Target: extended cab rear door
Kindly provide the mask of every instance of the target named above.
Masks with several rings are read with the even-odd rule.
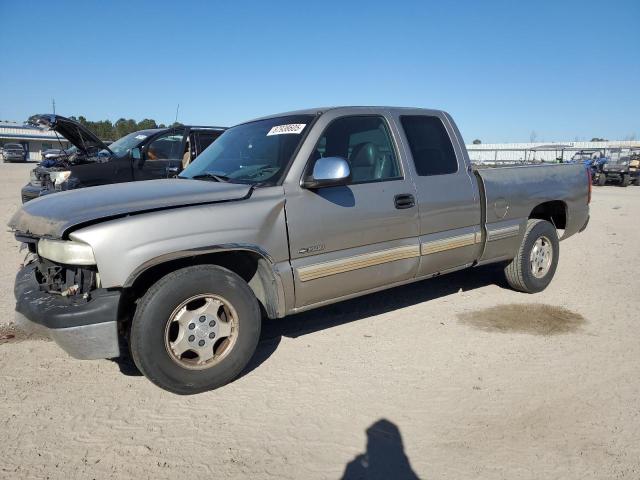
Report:
[[[418,276],[429,275],[468,265],[478,258],[482,247],[481,223],[481,210],[478,186],[472,172],[458,131],[448,115],[440,111],[408,110],[395,115],[396,123],[417,190],[417,197],[421,256]]]
[[[317,121],[300,151],[285,184],[287,221],[291,262],[294,274],[296,307],[300,308],[409,280],[415,276],[419,262],[418,223],[418,209],[415,203],[415,187],[400,158],[398,138],[391,131],[389,119],[379,110],[354,109],[354,114],[326,112]],[[342,157],[350,163],[353,179],[349,185],[312,189],[301,188],[300,182],[307,171],[312,171],[315,161],[322,156]]]

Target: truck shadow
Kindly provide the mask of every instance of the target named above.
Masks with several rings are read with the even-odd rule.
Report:
[[[274,353],[283,337],[296,338],[316,332],[421,303],[463,291],[469,291],[489,285],[497,285],[503,288],[508,288],[503,272],[503,265],[495,264],[465,270],[371,294],[281,319],[267,321],[263,323],[260,342],[254,356],[240,376],[246,375],[262,364]]]
[[[275,352],[282,338],[298,338],[305,335],[421,303],[463,291],[469,291],[489,285],[497,285],[503,288],[508,288],[503,272],[503,265],[496,264],[465,270],[371,294],[281,319],[264,321],[259,344],[251,360],[239,377],[245,376],[257,368]],[[128,348],[122,347],[122,357],[112,359],[118,366],[122,374],[129,376],[142,376],[128,354]]]

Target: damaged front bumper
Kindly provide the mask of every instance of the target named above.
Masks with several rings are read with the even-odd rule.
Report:
[[[16,324],[25,331],[42,334],[52,339],[71,356],[78,359],[91,359],[112,358],[120,356],[120,351],[117,318],[121,292],[102,289],[94,289],[88,299],[80,295],[64,296],[42,291],[36,277],[35,264],[29,264],[20,270],[17,276],[14,291],[16,299]]]

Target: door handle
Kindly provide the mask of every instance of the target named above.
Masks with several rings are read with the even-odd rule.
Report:
[[[415,197],[411,194],[399,194],[394,196],[395,209],[404,209],[411,208],[415,206]]]

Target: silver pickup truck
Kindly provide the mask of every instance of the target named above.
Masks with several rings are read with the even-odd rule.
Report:
[[[559,258],[559,241],[585,229],[589,218],[590,178],[582,165],[530,166],[473,170],[459,132],[450,115],[441,111],[410,108],[368,107],[338,107],[284,113],[247,122],[229,129],[177,178],[94,187],[34,200],[23,206],[9,222],[18,241],[27,245],[31,257],[16,277],[17,321],[25,328],[41,329],[75,358],[89,359],[118,357],[127,346],[138,369],[160,387],[182,395],[217,388],[238,376],[255,352],[263,318],[274,319],[376,291],[483,264],[504,262],[507,281],[515,289],[530,293],[542,291],[553,278]]]

